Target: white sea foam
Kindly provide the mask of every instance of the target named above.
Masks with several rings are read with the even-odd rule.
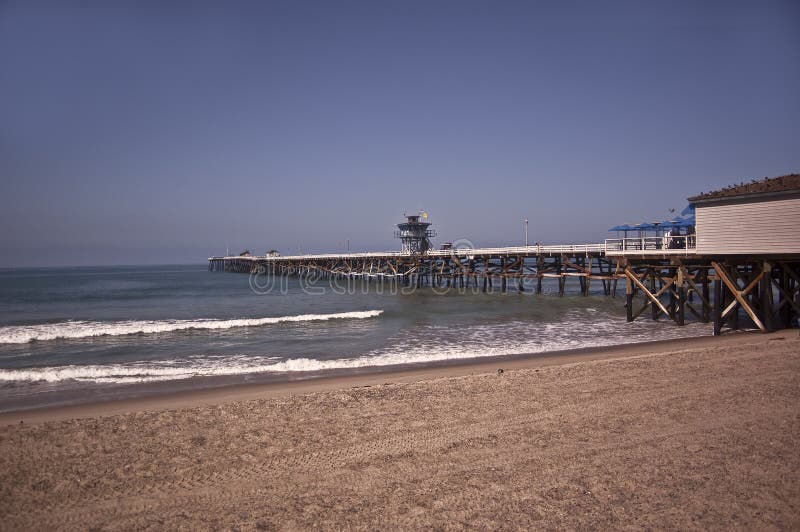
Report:
[[[376,317],[384,312],[381,310],[362,311],[324,314],[309,314],[290,316],[220,320],[179,320],[103,322],[91,321],[71,321],[33,325],[0,327],[0,344],[18,344],[59,339],[72,339],[102,336],[115,336],[135,334],[150,334],[195,329],[227,329],[239,327],[252,327],[291,322],[322,321],[337,319],[360,319]]]
[[[284,358],[259,355],[230,355],[204,356],[186,360],[103,365],[71,366],[13,370],[0,370],[0,381],[57,382],[70,381],[116,384],[185,379],[195,377],[243,375],[263,373],[313,372],[423,363],[452,360],[550,352],[558,350],[603,346],[698,335],[705,333],[708,326],[694,323],[682,328],[653,327],[644,322],[620,325],[618,321],[603,320],[593,323],[591,328],[576,335],[579,324],[570,319],[559,323],[548,324],[534,332],[528,323],[520,322],[489,326],[480,326],[460,335],[457,341],[439,342],[435,333],[422,341],[418,338],[398,339],[385,349],[371,352],[362,356],[323,360],[304,357]]]

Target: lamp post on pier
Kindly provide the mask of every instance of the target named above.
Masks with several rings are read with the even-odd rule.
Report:
[[[528,247],[528,222],[529,222],[527,218],[524,219],[525,239],[525,246]]]

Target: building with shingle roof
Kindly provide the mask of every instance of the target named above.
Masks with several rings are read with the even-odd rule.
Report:
[[[701,194],[688,198],[696,210],[696,229],[697,237],[696,252],[701,255],[768,255],[772,256],[789,255],[800,255],[800,174],[789,174],[783,176],[752,181]]]
[[[688,198],[688,201],[695,204],[731,198],[764,198],[775,195],[785,195],[795,193],[800,193],[800,174],[788,174],[783,176],[771,178],[755,179],[748,183],[741,183],[737,185],[732,185],[715,191],[704,193]]]

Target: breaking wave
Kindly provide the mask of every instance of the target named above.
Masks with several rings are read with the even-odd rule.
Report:
[[[218,330],[242,327],[255,327],[282,323],[331,320],[338,319],[362,319],[376,317],[382,314],[384,310],[369,310],[326,314],[309,314],[290,316],[220,320],[180,320],[103,322],[91,321],[71,321],[34,325],[0,327],[0,344],[22,344],[37,341],[44,341],[60,339],[74,339],[104,336],[116,336],[136,334],[149,334],[188,330]]]
[[[702,324],[688,324],[683,328],[666,328],[656,329],[644,323],[627,324],[627,336],[599,334],[604,328],[616,330],[619,326],[616,322],[598,322],[592,330],[582,335],[575,335],[575,329],[568,324],[549,324],[538,334],[521,341],[509,342],[507,338],[509,331],[517,338],[530,326],[525,323],[513,323],[501,328],[491,327],[479,327],[470,334],[460,336],[460,341],[453,343],[399,341],[387,348],[370,352],[361,356],[324,360],[303,357],[289,358],[260,355],[203,355],[189,359],[162,361],[134,362],[125,364],[59,366],[55,367],[0,370],[0,381],[51,382],[71,381],[104,384],[140,383],[217,376],[229,376],[265,373],[318,372],[396,365],[416,364],[459,359],[466,359],[552,352],[557,350],[607,346],[695,336],[707,333],[707,327]]]

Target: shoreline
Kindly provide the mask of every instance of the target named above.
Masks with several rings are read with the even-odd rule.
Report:
[[[68,412],[48,411],[51,422],[0,426],[0,520],[8,530],[272,529],[438,529],[442,528],[537,529],[785,529],[800,528],[799,452],[800,340],[795,329],[768,334],[736,334],[539,357],[300,382],[289,385],[240,387],[139,401],[82,407],[84,419],[54,420]]]
[[[688,349],[765,342],[771,339],[797,336],[796,330],[790,329],[766,334],[755,332],[740,332],[717,336],[692,337],[626,344],[494,357],[446,360],[421,365],[365,367],[357,371],[349,370],[340,373],[308,374],[275,377],[270,375],[264,380],[207,387],[199,386],[176,391],[158,391],[138,396],[86,402],[77,404],[44,406],[0,413],[0,427],[15,424],[34,424],[71,419],[110,416],[142,411],[161,411],[214,405],[254,399],[267,399],[352,388],[378,386],[384,384],[399,384],[496,372],[498,369],[511,370],[547,367],[588,361],[605,360],[660,354]]]

